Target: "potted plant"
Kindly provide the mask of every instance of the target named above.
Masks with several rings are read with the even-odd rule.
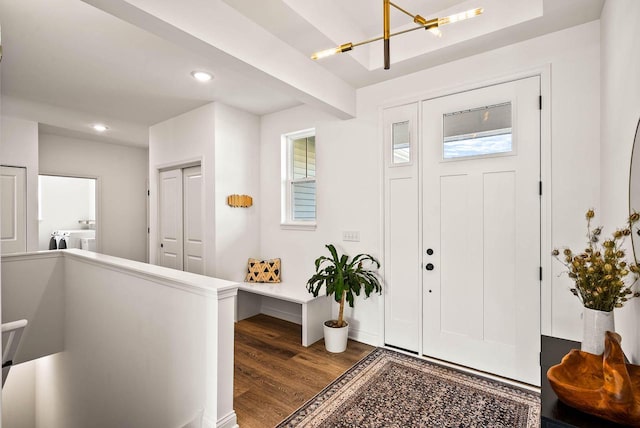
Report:
[[[339,255],[333,244],[326,245],[331,257],[322,256],[315,260],[316,273],[307,281],[307,290],[316,297],[324,285],[327,296],[334,296],[335,301],[339,303],[338,320],[329,320],[324,323],[324,332],[325,344],[327,351],[335,353],[343,352],[346,348],[348,336],[348,324],[344,319],[344,309],[345,301],[349,303],[350,308],[354,306],[354,295],[358,296],[363,288],[367,298],[374,291],[381,294],[382,286],[375,271],[369,268],[374,266],[377,270],[381,265],[373,256],[366,254],[359,254],[351,259],[345,254]],[[366,262],[368,267],[363,266]]]
[[[640,220],[640,214],[635,212],[630,215],[625,226],[615,231],[610,238],[601,241],[602,227],[591,228],[591,222],[595,215],[594,210],[590,209],[586,212],[588,246],[580,254],[575,254],[567,247],[561,252],[555,248],[551,254],[568,268],[567,273],[576,285],[569,290],[579,299],[583,306],[583,339],[581,349],[587,353],[602,354],[604,347],[604,336],[606,331],[614,331],[613,309],[622,307],[630,298],[639,297],[640,293],[632,289],[640,275],[640,268],[636,262],[629,263],[623,259],[626,255],[623,244],[632,231],[632,225]]]

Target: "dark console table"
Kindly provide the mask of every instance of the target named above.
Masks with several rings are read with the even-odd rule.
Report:
[[[578,410],[566,405],[558,400],[548,381],[546,374],[547,370],[552,366],[560,363],[561,359],[565,355],[572,349],[580,349],[580,342],[571,341],[542,335],[541,340],[541,428],[571,427],[588,428],[598,428],[621,427],[623,425],[616,424],[597,417],[586,414]]]

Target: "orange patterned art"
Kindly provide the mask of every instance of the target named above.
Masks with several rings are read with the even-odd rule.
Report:
[[[229,206],[234,207],[240,207],[245,208],[249,207],[253,205],[253,200],[251,196],[245,195],[229,195],[227,198],[227,202]]]
[[[621,339],[620,335],[607,331],[605,339],[605,351],[601,356],[573,349],[563,358],[561,363],[550,368],[547,373],[548,378],[551,386],[560,400],[566,404],[587,413],[618,423],[634,426],[640,426],[640,366],[625,363],[625,357],[620,344]]]

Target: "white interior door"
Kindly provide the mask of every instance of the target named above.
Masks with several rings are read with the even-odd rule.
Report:
[[[539,386],[540,260],[540,144],[539,77],[533,77],[422,102],[422,120],[423,186],[423,306],[423,354]]]
[[[0,205],[1,215],[1,233],[1,253],[4,254],[26,252],[27,248],[26,239],[26,168],[2,166],[0,173],[0,189],[1,201]]]
[[[203,208],[202,185],[202,175],[200,166],[197,166],[183,169],[184,222],[184,270],[193,273],[204,274],[203,253],[203,225],[202,221],[203,217],[202,212]]]
[[[182,170],[177,169],[173,170],[165,171],[160,172],[159,188],[160,244],[159,259],[158,263],[163,266],[179,270],[183,270],[183,187]]]

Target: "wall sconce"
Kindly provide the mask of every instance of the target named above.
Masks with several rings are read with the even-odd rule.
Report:
[[[253,200],[251,196],[245,195],[229,195],[227,198],[227,204],[232,207],[238,207],[247,208],[253,206]]]

